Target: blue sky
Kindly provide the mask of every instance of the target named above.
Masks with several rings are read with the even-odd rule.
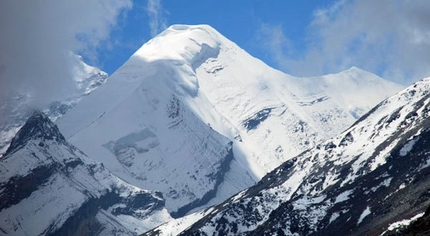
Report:
[[[269,0],[208,0],[204,1],[178,0],[62,0],[27,1],[1,0],[0,5],[0,87],[0,102],[7,91],[30,90],[40,100],[51,100],[55,96],[60,97],[74,85],[72,79],[75,75],[76,62],[70,58],[70,52],[82,54],[87,62],[112,73],[120,66],[142,45],[171,24],[209,24],[225,36],[253,55],[275,68],[295,76],[313,76],[339,72],[354,66],[376,74],[386,79],[407,85],[422,78],[430,76],[430,0],[294,0],[287,1]]]
[[[407,85],[419,79],[430,75],[430,66],[426,64],[430,57],[430,45],[426,39],[430,34],[430,0],[409,0],[326,0],[278,1],[271,0],[199,1],[147,0],[149,1],[133,1],[131,7],[119,14],[116,24],[111,30],[109,38],[101,43],[95,60],[90,60],[111,74],[140,46],[165,28],[172,24],[209,24],[225,36],[253,55],[275,68],[296,76],[315,76],[331,73],[336,73],[354,66],[364,69],[387,79]]]
[[[264,27],[276,27],[281,28],[298,54],[305,49],[306,34],[308,25],[312,22],[315,10],[328,8],[337,1],[330,0],[278,1],[257,0],[253,1],[246,0],[228,1],[224,0],[218,1],[199,1],[191,0],[171,1],[151,1],[158,5],[156,20],[148,11],[149,5],[147,1],[133,1],[133,8],[126,11],[120,16],[117,25],[113,28],[108,43],[99,48],[97,60],[92,61],[109,73],[113,73],[135,51],[144,43],[162,30],[172,24],[209,24],[225,36],[256,57],[262,60],[271,66],[280,69],[272,55],[267,49],[267,45],[261,43],[268,35],[262,32]],[[159,21],[157,29],[151,29],[150,21]],[[95,58],[86,58],[90,61]]]

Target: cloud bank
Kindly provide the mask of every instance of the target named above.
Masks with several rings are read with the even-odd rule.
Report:
[[[103,41],[108,40],[110,31],[115,25],[118,17],[123,11],[132,8],[132,1],[100,0],[87,1],[83,0],[63,1],[50,0],[42,1],[25,1],[5,0],[0,2],[0,93],[3,97],[12,91],[22,90],[30,92],[32,97],[41,104],[53,98],[59,97],[66,91],[68,86],[73,86],[72,81],[73,74],[72,69],[76,61],[69,56],[71,51],[82,53],[92,53]]]
[[[288,38],[286,32],[283,32],[282,27],[262,25],[259,33],[269,40],[265,45],[271,53],[279,68],[294,75],[307,76],[336,72],[356,66],[377,74],[387,79],[406,84],[430,75],[430,43],[429,39],[430,33],[430,0],[352,0],[350,1],[339,1],[325,9],[319,9],[314,12],[313,19],[307,30],[306,47],[305,51],[299,55],[291,54],[291,47],[279,43],[280,39],[287,42]]]

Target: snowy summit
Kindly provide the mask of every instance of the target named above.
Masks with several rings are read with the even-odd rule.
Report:
[[[210,203],[219,202],[234,193],[251,185],[269,171],[288,159],[321,141],[339,133],[377,103],[400,89],[398,85],[356,68],[332,75],[312,78],[296,78],[271,68],[250,55],[208,25],[188,26],[175,24],[145,44],[119,69],[111,76],[106,84],[83,100],[79,105],[57,123],[68,140],[80,148],[90,156],[102,162],[112,171],[122,178],[142,188],[161,190],[166,198],[166,206],[173,215],[181,216],[192,209]]]

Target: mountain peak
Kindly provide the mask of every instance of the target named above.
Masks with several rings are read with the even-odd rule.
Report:
[[[352,77],[369,77],[376,78],[376,77],[381,79],[380,77],[368,71],[362,69],[355,66],[350,67],[350,68],[340,72],[339,74],[349,75]]]
[[[33,113],[23,126],[18,132],[13,139],[5,155],[24,145],[30,140],[38,139],[47,140],[55,140],[59,142],[65,142],[65,138],[63,136],[60,132],[57,126],[51,121],[47,115],[40,111],[36,110]]]
[[[178,24],[174,24],[167,28],[167,30],[171,30],[182,31],[198,29],[203,30],[208,30],[217,31],[214,28],[209,25],[205,24],[192,25]]]
[[[174,24],[169,27],[158,35],[155,38],[160,37],[168,35],[176,34],[180,34],[188,32],[193,32],[194,35],[201,34],[212,34],[213,36],[218,35],[222,35],[214,29],[214,28],[209,25],[204,24],[194,25]]]
[[[198,66],[197,64],[210,57],[216,57],[220,50],[220,45],[227,45],[232,43],[217,31],[209,25],[173,25],[143,45],[134,55],[134,56],[147,61],[168,60],[180,61],[193,67]]]

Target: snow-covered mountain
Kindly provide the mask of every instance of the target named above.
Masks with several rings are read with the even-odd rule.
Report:
[[[74,75],[73,79],[76,86],[70,89],[70,93],[61,101],[52,101],[44,110],[49,116],[54,121],[63,115],[80,101],[85,96],[89,94],[96,89],[106,81],[108,76],[106,72],[102,71],[98,68],[86,64],[81,57],[74,54],[70,54],[75,65],[72,70]],[[7,98],[0,101],[0,127],[0,158],[4,154],[12,139],[18,131],[24,124],[34,111],[34,99],[29,91],[23,90],[21,91],[9,91],[9,94],[1,94]]]
[[[143,232],[171,218],[164,206],[164,200],[160,192],[143,190],[127,183],[115,176],[106,169],[103,164],[90,159],[78,149],[67,142],[57,128],[44,113],[35,111],[13,139],[4,157],[0,159],[0,235],[135,235]]]
[[[166,200],[166,207],[174,217],[181,216],[194,209],[220,202],[235,193],[252,185],[268,172],[295,155],[332,136],[338,134],[381,100],[398,91],[402,87],[354,67],[338,74],[309,78],[296,78],[273,69],[250,55],[207,25],[190,26],[174,25],[144,45],[96,91],[81,101],[74,109],[58,120],[58,125],[68,140],[94,159],[103,163],[107,168],[126,181],[141,188],[161,191]]]
[[[181,232],[181,235],[376,235],[393,233],[392,223],[411,218],[425,211],[430,204],[429,192],[430,184],[430,77],[414,84],[379,104],[343,133],[320,144],[287,161],[264,177],[258,184],[237,194],[221,204],[161,226],[145,235],[174,235]],[[420,222],[427,222],[428,212]]]

